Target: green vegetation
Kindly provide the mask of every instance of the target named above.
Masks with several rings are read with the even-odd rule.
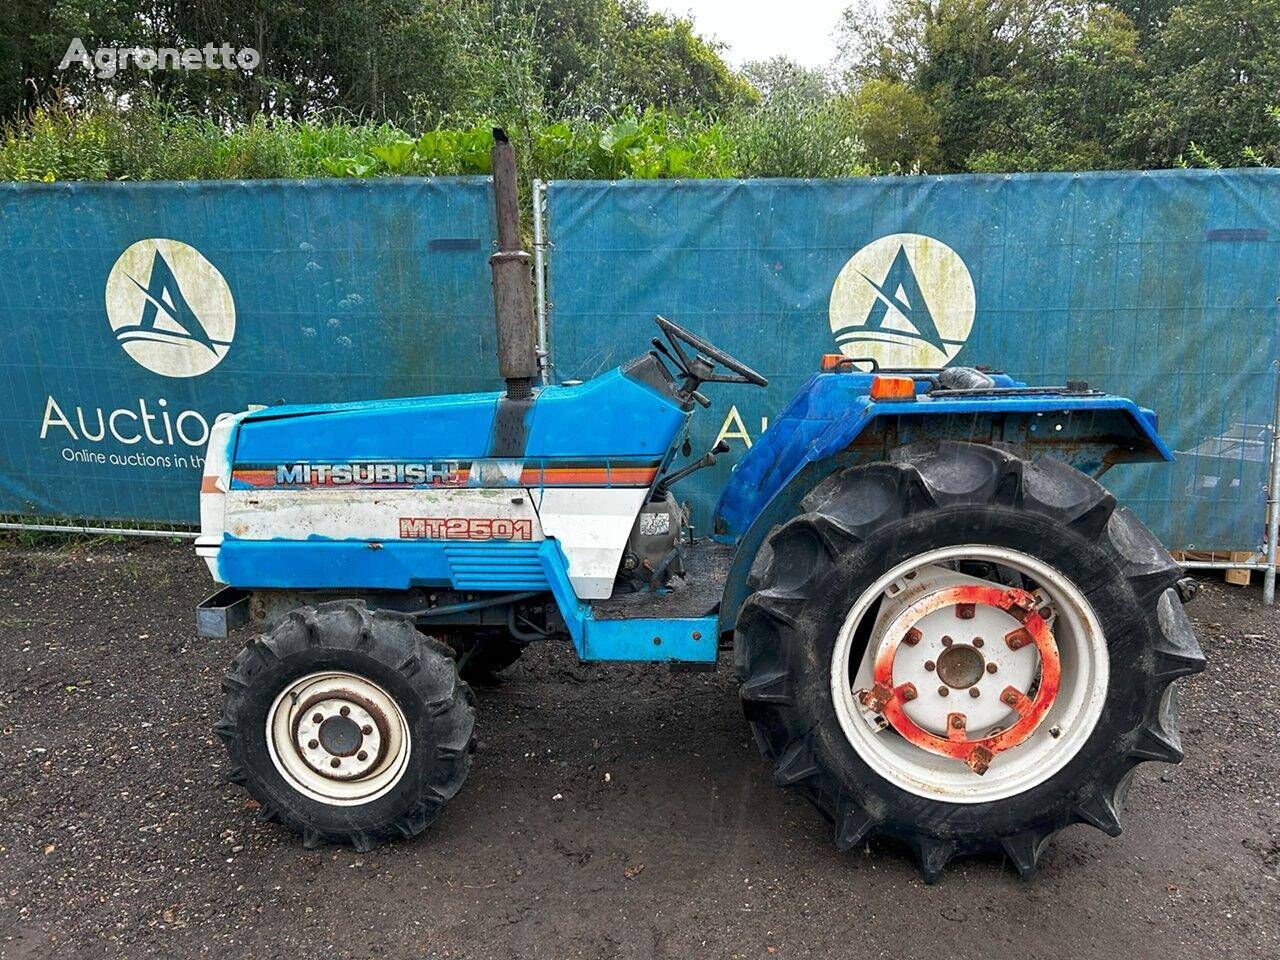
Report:
[[[1259,165],[1280,163],[1280,42],[1280,0],[937,0],[892,0],[883,16],[869,18],[851,6],[841,24],[847,84],[864,94],[867,161],[883,165],[895,154],[940,172]],[[901,131],[886,153],[869,130]],[[865,96],[873,83],[886,84],[873,96]]]
[[[488,173],[492,123],[485,121],[421,131],[387,122],[368,124],[334,120],[269,120],[261,116],[230,129],[155,102],[125,110],[99,108],[73,112],[64,108],[39,108],[25,123],[11,127],[0,142],[0,180],[240,179],[399,175],[460,175]],[[528,174],[545,178],[677,178],[749,176],[726,124],[693,115],[680,116],[652,110],[600,121],[583,120],[525,123],[516,128],[523,141],[520,160]]]
[[[1280,0],[892,0],[881,15],[852,4],[841,23],[842,57],[828,71],[813,71],[781,58],[732,71],[686,19],[650,11],[641,0],[285,0],[267,6],[227,0],[194,4],[180,0],[18,0],[0,42],[0,180],[173,179],[466,174],[486,172],[490,126],[501,123],[521,141],[525,174],[547,178],[821,177],[889,173],[1260,165],[1280,162]],[[57,68],[73,36],[88,47],[199,47],[210,41],[259,49],[262,62],[255,70],[143,70],[130,65],[103,77],[80,65]]]

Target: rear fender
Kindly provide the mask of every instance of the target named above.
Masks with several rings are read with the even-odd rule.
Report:
[[[842,414],[822,423],[809,418],[780,417],[738,463],[717,504],[713,526],[718,539],[738,545],[720,606],[720,633],[733,630],[738,609],[748,593],[747,577],[755,557],[768,532],[797,513],[800,501],[828,475],[849,467],[890,460],[904,445],[953,440],[998,445],[1027,460],[1052,457],[1096,478],[1116,464],[1174,460],[1173,454],[1157,433],[1156,413],[1122,397],[1067,394],[929,399],[889,403],[858,397]]]

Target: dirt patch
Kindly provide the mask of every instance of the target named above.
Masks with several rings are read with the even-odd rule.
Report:
[[[440,957],[463,958],[877,956],[976,958],[1279,956],[1280,615],[1260,604],[1259,593],[1210,582],[1191,608],[1209,661],[1207,673],[1183,683],[1183,766],[1140,768],[1119,840],[1080,826],[1058,835],[1029,885],[994,857],[953,862],[937,887],[924,887],[906,852],[886,841],[844,857],[833,849],[829,827],[804,802],[775,788],[746,731],[728,663],[716,674],[673,674],[661,667],[584,667],[562,646],[535,649],[498,688],[479,690],[479,749],[471,777],[438,824],[420,839],[359,856],[347,849],[306,850],[281,828],[259,822],[244,792],[223,783],[225,758],[210,729],[220,702],[219,677],[241,640],[203,641],[194,638],[192,607],[210,588],[188,545],[134,544],[36,551],[0,546],[0,957]]]

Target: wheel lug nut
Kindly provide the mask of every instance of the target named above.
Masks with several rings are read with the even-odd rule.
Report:
[[[949,636],[944,635],[941,640],[943,647],[950,647],[954,642],[953,638]]]
[[[931,660],[927,660],[924,665],[925,670],[931,672],[935,670],[936,664]]]
[[[324,718],[321,713],[317,712],[311,718],[313,722],[318,724],[322,722]]]
[[[986,666],[986,671],[991,674],[996,673],[998,669],[997,665],[993,662],[989,662]]]
[[[982,637],[975,637],[972,642],[972,645],[976,648],[980,648],[984,646],[984,641]]]
[[[370,735],[373,729],[371,725],[367,724],[361,727],[362,734],[366,735]]]
[[[362,762],[367,760],[368,756],[367,752],[362,750],[357,753],[357,759]]]
[[[938,688],[938,692],[940,696],[945,697],[949,695],[949,688],[944,685]]]
[[[1061,727],[1054,725],[1056,726],[1051,727],[1049,731],[1050,735],[1055,739],[1061,736]]]
[[[978,698],[980,695],[980,690],[975,686],[969,688],[969,694],[971,698]]]
[[[339,712],[341,716],[346,717],[350,714],[350,707],[345,705],[341,707]]]
[[[318,740],[314,739],[309,740],[307,745],[309,749],[317,749],[319,745]]]
[[[335,757],[330,762],[330,766],[333,768],[338,768],[341,762],[340,759]]]

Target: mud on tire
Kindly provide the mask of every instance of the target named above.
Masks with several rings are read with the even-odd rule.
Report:
[[[265,636],[250,641],[235,658],[223,680],[225,699],[221,718],[215,729],[227,747],[232,765],[227,779],[244,787],[260,803],[262,819],[278,822],[298,832],[309,847],[326,842],[346,842],[362,852],[387,839],[412,837],[422,832],[460,788],[470,767],[474,724],[473,694],[457,673],[451,650],[417,631],[411,620],[394,613],[368,611],[361,602],[338,601],[292,611]],[[408,749],[402,772],[386,792],[367,802],[348,805],[322,802],[297,789],[282,774],[268,747],[267,721],[279,694],[301,678],[326,671],[340,671],[366,678],[386,692],[401,712],[408,732]]]
[[[1150,532],[1095,481],[1056,460],[1027,462],[991,445],[945,443],[902,448],[896,461],[849,469],[830,476],[803,500],[800,515],[772,530],[751,571],[752,590],[736,621],[735,652],[744,710],[762,754],[774,765],[775,782],[805,794],[835,826],[836,845],[846,851],[879,834],[896,838],[913,849],[925,879],[933,882],[951,857],[1001,850],[1025,878],[1030,876],[1048,839],[1061,828],[1083,821],[1115,837],[1132,772],[1140,761],[1180,762],[1175,679],[1203,670],[1204,660],[1182,606],[1179,583],[1184,573]],[[1018,794],[988,803],[949,803],[907,792],[876,773],[852,746],[838,722],[831,687],[833,649],[847,613],[876,580],[899,564],[937,547],[988,543],[1018,551],[1058,570],[1087,597],[1105,636],[1110,676],[1101,713],[1089,737],[1057,774]]]

